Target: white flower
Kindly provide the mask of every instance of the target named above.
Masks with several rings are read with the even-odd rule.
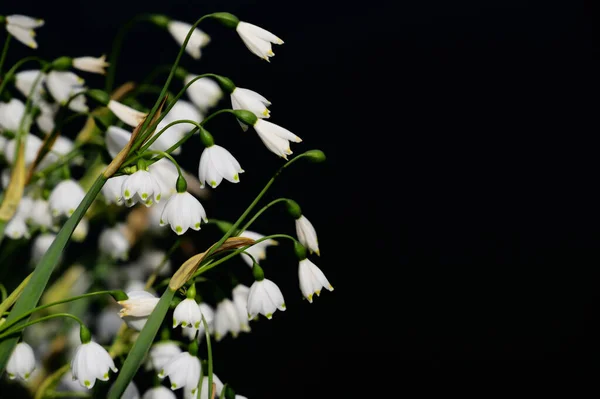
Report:
[[[149,208],[148,217],[148,228],[152,234],[159,236],[165,235],[167,230],[168,229],[164,229],[160,223],[161,217],[165,207],[168,201],[161,201],[161,202]]]
[[[145,291],[146,283],[143,281],[134,279],[129,281],[128,281],[124,289],[125,292],[140,291]],[[153,290],[149,289],[148,292],[151,293],[154,297],[155,293]]]
[[[306,217],[302,215],[297,219],[295,221],[296,232],[300,243],[309,249],[310,253],[316,252],[315,253],[320,256],[316,231],[311,223]]]
[[[169,199],[161,215],[160,225],[163,226],[169,224],[174,232],[179,235],[183,234],[190,228],[197,231],[200,230],[200,225],[202,220],[206,223],[208,220],[204,209],[199,201],[192,195],[187,192],[173,194]]]
[[[22,101],[15,98],[12,98],[9,102],[5,103],[0,103],[0,128],[16,133],[19,129],[21,120],[24,114],[25,106]]]
[[[27,220],[31,225],[39,227],[43,230],[54,230],[56,226],[52,218],[48,201],[41,199],[34,200]]]
[[[87,219],[88,218],[83,217],[78,224],[73,232],[72,236],[72,240],[76,242],[83,242],[87,236],[89,229],[89,223]]]
[[[270,280],[264,279],[259,281],[255,281],[251,287],[248,296],[248,303],[247,308],[248,314],[248,318],[251,319],[258,315],[259,313],[271,319],[274,312],[278,309],[285,312],[286,307],[282,293],[278,286]]]
[[[275,56],[271,47],[271,43],[280,45],[284,43],[281,39],[269,32],[259,27],[252,24],[240,21],[237,26],[236,29],[240,37],[248,49],[253,53],[264,60],[269,61],[269,57]]]
[[[246,252],[256,259],[256,261],[260,261],[266,259],[266,247],[278,245],[278,242],[272,239],[261,241],[261,242],[253,245],[247,249],[241,254],[244,261],[251,267],[253,266],[253,262],[252,258],[245,253]],[[245,231],[238,236],[245,237],[257,241],[265,237],[264,235],[255,232],[249,231]]]
[[[166,255],[166,252],[158,249],[152,248],[143,248],[142,253],[136,263],[147,273],[152,273],[156,271],[159,266],[161,266]],[[170,260],[168,258],[160,270],[159,275],[165,275],[169,273],[171,266]]]
[[[37,166],[37,170],[41,170],[53,164],[60,159],[60,157],[65,155],[69,153],[74,147],[74,143],[69,139],[63,136],[58,135],[50,150]]]
[[[110,65],[106,61],[106,56],[102,55],[101,57],[89,57],[91,56],[73,58],[72,63],[73,67],[82,71],[100,74],[104,75],[106,73],[104,68],[108,67]]]
[[[53,71],[48,72],[45,82],[50,93],[55,100],[62,105],[65,105],[69,98],[82,91],[85,90],[84,84],[85,80],[70,71]],[[79,95],[69,103],[69,109],[70,109],[76,112],[87,112],[88,108],[86,104],[86,100],[85,95]]]
[[[31,347],[26,342],[21,342],[17,344],[10,357],[7,364],[6,369],[9,379],[13,380],[18,377],[25,381],[28,380],[34,370],[36,365],[34,353]]]
[[[254,126],[254,128],[265,145],[268,149],[277,155],[287,160],[287,155],[292,154],[289,143],[289,141],[298,143],[302,141],[299,137],[295,135],[288,130],[270,122],[258,118]]]
[[[270,118],[270,112],[267,107],[271,105],[271,102],[261,95],[251,90],[242,88],[236,87],[231,94],[232,109],[237,110],[246,110],[255,114],[259,118]],[[240,122],[240,124],[245,131],[248,126]]]
[[[87,392],[86,388],[81,386],[74,378],[70,370],[63,375],[63,376],[60,380],[56,390],[58,391],[79,392]]]
[[[152,368],[158,372],[160,372],[164,367],[167,364],[176,356],[182,353],[182,351],[176,343],[172,341],[162,341],[153,345],[150,350],[148,356],[148,361],[146,367],[148,370]]]
[[[41,99],[41,97],[44,93],[43,84],[47,75],[43,74],[38,80],[39,73],[43,73],[39,70],[27,70],[25,71],[21,71],[15,74],[15,86],[23,96],[27,98],[33,90],[34,84],[37,80],[37,85],[33,91],[32,98],[33,101],[36,105]]]
[[[105,228],[101,233],[99,237],[99,248],[102,253],[107,254],[114,260],[128,260],[128,252],[130,248],[130,244],[123,231],[124,227],[122,224],[116,226],[111,228]]]
[[[146,170],[137,170],[136,172],[130,175],[123,181],[122,188],[122,196],[125,200],[125,204],[130,207],[139,202],[143,203],[147,207],[151,206],[154,202],[159,203],[161,196],[161,192],[160,187],[156,179]]]
[[[137,127],[141,121],[145,118],[146,114],[142,112],[136,110],[119,102],[112,100],[110,100],[107,106],[117,118],[128,125],[133,127]]]
[[[119,315],[127,324],[127,325],[136,330],[141,331],[143,328],[148,318],[158,303],[160,299],[148,292],[144,291],[127,291],[128,300],[117,301],[123,308],[120,310]]]
[[[31,264],[36,265],[47,251],[53,242],[57,235],[50,233],[44,233],[46,234],[41,234],[36,237],[33,242],[31,250]],[[62,253],[61,256],[62,259]]]
[[[120,206],[123,202],[122,193],[122,186],[123,182],[127,179],[128,175],[122,175],[120,176],[112,177],[108,179],[102,188],[102,193],[104,197],[107,204],[114,203]]]
[[[48,200],[51,212],[54,217],[62,215],[70,217],[81,202],[85,196],[85,193],[81,187],[76,181],[70,179],[62,181],[55,186],[50,195]]]
[[[209,332],[211,335],[213,331],[214,319],[214,312],[213,308],[209,305],[203,302],[201,302],[198,306],[201,313],[206,320]],[[204,324],[200,322],[199,328],[186,328],[182,330],[182,334],[188,338],[188,339],[192,340],[196,337],[196,333],[198,333],[197,337],[200,342],[203,339],[205,334]]]
[[[201,48],[207,45],[210,41],[210,37],[205,33],[199,29],[195,28],[186,46],[186,52],[195,59],[199,59],[201,55]],[[183,22],[171,20],[167,26],[168,30],[179,45],[182,46],[192,26],[192,25]]]
[[[108,342],[114,338],[119,330],[123,324],[123,320],[119,316],[112,307],[110,308],[106,308],[101,311],[96,320],[97,332],[97,337],[100,342]]]
[[[8,141],[5,137],[0,134],[0,153],[3,153],[4,151],[4,149]],[[0,128],[0,132],[1,134],[1,130]]]
[[[36,34],[34,30],[35,29],[44,25],[44,21],[41,19],[37,19],[22,15],[11,15],[6,17],[6,29],[17,40],[31,48],[36,49],[38,46],[34,38]]]
[[[24,218],[18,215],[14,215],[12,219],[8,222],[5,228],[4,235],[12,239],[31,238],[26,224]]]
[[[182,327],[194,328],[198,329],[202,321],[202,315],[199,308],[198,304],[192,299],[186,298],[177,305],[174,311],[173,316],[173,328],[176,328],[180,323]]]
[[[323,287],[331,291],[334,289],[329,282],[322,271],[308,259],[305,259],[299,262],[299,267],[298,271],[300,286],[303,296],[311,303],[315,293],[319,296]]]
[[[55,126],[55,118],[60,106],[56,103],[51,104],[45,101],[40,99],[37,104],[41,112],[36,119],[36,123],[39,129],[43,132],[47,134],[51,133]]]
[[[202,383],[200,393],[200,399],[209,399],[209,385],[208,387],[209,380],[208,375],[202,377]],[[215,397],[220,397],[224,385],[218,377],[213,373],[212,381],[215,387],[214,391],[215,393]],[[190,396],[197,399],[197,396],[189,395],[189,392],[187,392],[189,398]]]
[[[137,387],[133,381],[131,381],[128,385],[123,393],[120,398],[121,399],[140,399],[140,396],[139,391]]]
[[[41,139],[36,136],[32,134],[27,134],[23,142],[25,149],[24,154],[26,167],[35,161],[37,154],[43,143]],[[4,154],[6,159],[9,164],[13,164],[15,157],[15,151],[17,143],[17,139],[11,139],[6,145],[4,150]]]
[[[188,352],[183,352],[171,359],[162,369],[158,375],[161,378],[169,377],[171,384],[171,389],[174,390],[186,387],[190,390],[193,395],[196,392],[201,372],[201,363],[197,356],[193,356]]]
[[[175,165],[168,158],[163,158],[148,166],[148,170],[158,183],[161,191],[161,198],[166,199],[170,198],[170,196],[176,193],[176,182],[179,174]]]
[[[157,126],[155,133],[159,132],[169,124],[179,120],[190,120],[198,122],[202,121],[203,117],[194,105],[189,102],[182,100],[178,100]],[[149,148],[150,150],[165,151],[182,139],[186,133],[192,130],[193,126],[188,123],[178,123],[167,128],[154,142]],[[176,155],[181,152],[181,145],[170,154]]]
[[[103,381],[109,381],[109,369],[116,373],[118,370],[115,366],[114,362],[107,351],[101,346],[94,341],[90,341],[79,346],[71,362],[71,368],[74,379],[78,380],[81,386],[91,389],[95,384],[96,379]]]
[[[23,196],[19,202],[16,212],[16,216],[17,215],[21,217],[25,220],[30,216],[32,208],[33,208],[34,204],[34,200],[29,196]]]
[[[201,111],[205,112],[216,105],[223,96],[223,92],[218,84],[213,79],[206,77],[197,80],[188,87],[187,94],[190,99]],[[189,74],[184,79],[185,86],[199,75]]]
[[[235,183],[239,183],[239,173],[243,173],[244,171],[238,162],[229,151],[222,147],[217,145],[213,145],[204,149],[201,156],[199,166],[199,179],[201,184],[201,188],[205,188],[205,184],[209,184],[212,188],[216,188],[220,184],[224,178],[228,181]]]
[[[219,341],[230,332],[235,339],[241,330],[241,326],[242,324],[235,306],[231,300],[226,298],[217,304],[214,321],[215,337],[216,341]]]
[[[109,126],[106,132],[105,140],[107,149],[112,158],[116,157],[116,156],[125,146],[129,141],[131,137],[132,133],[122,128],[115,126]]]
[[[176,399],[175,395],[172,391],[167,388],[163,386],[155,386],[157,387],[152,388],[145,392],[143,396],[142,395],[142,399]]]
[[[247,309],[248,301],[248,297],[250,290],[250,288],[242,284],[238,284],[232,291],[233,301],[237,311],[241,325],[241,330],[245,332],[249,332],[251,330],[247,319],[248,314]]]

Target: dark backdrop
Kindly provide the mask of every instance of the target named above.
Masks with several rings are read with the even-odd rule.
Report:
[[[117,28],[139,11],[159,12],[190,22],[206,12],[227,11],[278,34],[285,42],[268,65],[250,54],[234,34],[211,22],[203,28],[214,37],[199,64],[186,57],[184,64],[191,72],[213,71],[231,77],[238,85],[257,90],[273,102],[271,121],[287,127],[305,140],[292,148],[296,152],[319,147],[329,156],[326,164],[296,167],[274,186],[273,197],[283,195],[296,199],[318,230],[323,255],[318,261],[336,289],[322,294],[312,305],[300,300],[290,257],[276,257],[265,269],[281,282],[288,299],[288,311],[254,325],[253,333],[215,347],[218,374],[250,398],[353,397],[371,388],[398,391],[408,380],[405,360],[419,359],[434,364],[450,359],[530,359],[534,367],[547,367],[547,360],[569,358],[590,359],[598,355],[598,293],[597,223],[592,221],[595,154],[582,138],[593,130],[587,120],[592,110],[592,62],[591,15],[578,2],[472,1],[367,2],[183,1],[104,1],[100,4],[78,1],[5,3],[0,11],[43,16],[47,23],[38,33],[40,55],[95,55],[108,51]],[[247,170],[240,185],[221,185],[207,211],[214,217],[239,214],[255,194],[242,186],[262,184],[281,162],[255,138],[231,128],[225,141]],[[172,39],[158,29],[139,26],[126,41],[117,82],[140,78],[157,64],[170,62],[177,52]],[[293,231],[283,212],[275,211],[256,226],[257,230]],[[198,154],[188,153],[189,170],[195,170]]]

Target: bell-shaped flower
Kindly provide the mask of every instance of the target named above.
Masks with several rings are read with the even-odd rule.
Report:
[[[210,41],[210,37],[205,33],[199,29],[195,28],[189,40],[185,49],[186,52],[195,59],[199,59],[201,56],[201,48],[207,45]],[[184,22],[171,20],[167,25],[168,30],[179,45],[182,46],[192,26],[189,24]]]
[[[106,62],[106,56],[102,55],[101,57],[93,57],[89,56],[81,57],[77,57],[72,59],[72,63],[73,67],[79,70],[103,75],[106,73],[105,68],[109,66],[109,63]]]
[[[13,37],[30,48],[37,49],[38,45],[34,38],[36,34],[34,30],[44,25],[44,20],[22,15],[10,15],[5,17],[6,19],[6,29]]]
[[[60,107],[59,104],[55,103],[52,104],[40,99],[36,104],[40,110],[40,114],[36,118],[36,123],[39,129],[43,132],[47,134],[51,133],[55,126],[55,121],[56,115]]]
[[[268,149],[277,155],[287,160],[287,155],[292,154],[289,143],[290,141],[298,143],[302,141],[299,137],[295,135],[288,130],[282,127],[262,119],[258,119],[254,125],[254,128],[262,141]]]
[[[120,176],[112,177],[108,179],[102,188],[102,193],[107,204],[115,203],[115,204],[119,205],[123,204],[122,191],[122,186],[123,182],[127,179],[128,175],[122,175]]]
[[[37,264],[45,254],[56,237],[56,235],[51,233],[45,233],[37,236],[33,241],[31,249],[31,257],[30,261],[32,265],[37,265]],[[62,259],[62,253],[61,256]]]
[[[148,217],[148,228],[149,232],[156,236],[164,236],[168,230],[163,227],[160,222],[162,214],[166,205],[168,201],[164,200],[159,203],[149,208]]]
[[[195,394],[200,379],[201,369],[201,363],[197,356],[193,356],[188,352],[183,352],[175,356],[163,367],[158,375],[161,378],[169,377],[171,385],[171,389],[175,390],[186,387],[190,390],[191,394]]]
[[[147,170],[139,169],[124,180],[122,186],[122,196],[125,200],[125,204],[130,207],[139,202],[142,203],[147,207],[151,206],[154,202],[158,203],[161,198],[161,192],[159,184],[153,175]]]
[[[318,255],[320,255],[317,236],[316,232],[313,226],[309,220],[303,215],[295,220],[295,224],[297,236],[300,243],[304,246],[309,249],[310,253],[314,252]]]
[[[200,399],[209,399],[209,384],[208,386],[209,380],[208,375],[203,376],[201,385],[200,394]],[[224,385],[218,377],[213,373],[212,380],[214,386],[214,390],[215,394],[214,397],[220,397]],[[197,398],[197,395],[192,395],[188,392],[186,392],[187,397]]]
[[[199,307],[195,300],[190,298],[186,298],[177,305],[173,313],[173,328],[175,328],[181,324],[182,327],[194,328],[198,329],[202,321],[202,315],[200,311]]]
[[[112,307],[108,308],[104,308],[99,314],[96,319],[97,332],[97,338],[99,342],[108,342],[112,340],[117,334],[119,330],[123,324],[123,320],[119,317],[118,313],[114,311]]]
[[[157,126],[155,134],[163,130],[168,124],[181,120],[191,120],[197,122],[202,121],[203,116],[193,104],[187,101],[182,100],[178,100]],[[160,151],[165,151],[182,139],[186,134],[194,128],[190,123],[178,123],[167,128],[152,144],[148,149]],[[170,153],[176,155],[182,151],[180,146]]]
[[[267,107],[272,104],[266,98],[254,91],[247,89],[236,87],[231,94],[232,109],[237,110],[246,110],[255,114],[259,118],[270,118],[270,112]],[[248,126],[240,122],[240,124],[245,131]]]
[[[208,328],[209,334],[212,334],[214,330],[214,311],[212,307],[204,302],[201,302],[198,306],[202,315],[203,315],[206,320]],[[200,322],[199,328],[186,328],[182,330],[182,334],[190,340],[192,340],[197,337],[200,342],[203,339],[205,334],[204,324]]]
[[[132,133],[122,128],[112,125],[108,127],[106,132],[105,139],[107,150],[112,158],[116,157],[116,156],[125,146],[129,141],[131,137]]]
[[[278,286],[270,280],[265,279],[255,281],[251,287],[248,296],[248,303],[247,308],[248,318],[251,319],[255,317],[260,313],[269,319],[271,319],[274,312],[278,309],[285,312],[286,307],[282,293]]]
[[[0,128],[4,130],[10,131],[14,133],[17,133],[19,129],[22,117],[23,117],[25,109],[23,102],[16,98],[12,98],[9,102],[4,103],[0,103]]]
[[[4,231],[4,235],[12,239],[30,238],[30,234],[24,219],[25,218],[19,215],[14,215],[12,219],[7,223]]]
[[[85,90],[83,79],[71,71],[57,71],[53,70],[48,73],[45,82],[49,92],[56,101],[62,105],[65,105],[70,98],[76,94]],[[88,108],[86,104],[86,100],[85,95],[81,94],[69,102],[69,109],[76,112],[87,112]]]
[[[153,369],[157,372],[160,372],[164,367],[167,364],[176,356],[182,353],[182,351],[179,346],[175,342],[171,341],[160,341],[152,346],[148,354],[148,357],[146,365],[147,370]]]
[[[148,318],[158,303],[160,299],[146,291],[127,291],[128,300],[117,301],[123,308],[119,311],[119,316],[132,328],[138,331],[142,330]]]
[[[172,391],[167,388],[163,386],[156,386],[146,391],[142,397],[142,399],[176,399],[175,395]]]
[[[89,223],[87,218],[83,217],[78,224],[73,232],[72,236],[72,240],[76,242],[83,242],[87,236],[87,235],[89,231]]]
[[[136,110],[119,102],[112,100],[110,100],[107,106],[117,118],[128,125],[133,127],[137,127],[141,121],[145,118],[146,114],[142,112]]]
[[[114,260],[127,260],[130,247],[130,243],[124,233],[124,226],[121,224],[111,228],[104,228],[99,237],[99,246],[100,252],[109,255]]]
[[[163,158],[148,166],[148,170],[158,183],[160,187],[162,199],[167,199],[176,192],[176,182],[179,175],[177,168],[168,158]]]
[[[73,141],[68,138],[58,135],[51,149],[41,161],[37,167],[37,170],[42,170],[47,167],[53,164],[59,160],[61,156],[65,156],[73,150],[74,146]]]
[[[140,399],[140,395],[139,391],[137,387],[133,381],[131,381],[127,386],[125,390],[122,394],[120,398],[121,399]]]
[[[253,245],[244,251],[241,255],[243,260],[251,267],[253,266],[253,262],[252,258],[245,253],[246,252],[256,259],[256,261],[261,261],[266,259],[266,251],[267,247],[272,246],[278,245],[277,241],[272,239],[268,239]],[[238,236],[249,238],[255,241],[257,241],[265,237],[264,235],[255,232],[249,231],[244,231]]]
[[[20,342],[15,347],[10,357],[6,366],[6,371],[10,380],[12,380],[18,377],[23,380],[27,381],[36,367],[35,357],[33,350],[30,345],[24,342]]]
[[[253,53],[264,60],[269,61],[269,57],[274,56],[271,45],[272,43],[280,45],[284,43],[281,39],[264,29],[252,24],[246,22],[240,21],[235,29],[248,49]]]
[[[238,284],[232,291],[232,295],[233,301],[237,311],[241,325],[241,330],[245,332],[251,331],[248,321],[248,314],[247,309],[248,301],[248,297],[250,290],[250,288],[242,284]]]
[[[215,189],[225,178],[228,182],[239,183],[239,174],[244,172],[239,163],[227,149],[217,145],[213,145],[204,149],[201,156],[199,166],[199,179],[203,189],[206,183]]]
[[[187,89],[187,95],[197,108],[198,107],[202,112],[206,112],[211,108],[217,105],[217,104],[223,96],[223,92],[219,84],[209,77],[206,77],[195,80]],[[185,86],[199,75],[189,74],[184,79]]]
[[[36,136],[32,134],[27,134],[23,143],[25,147],[24,153],[25,163],[27,167],[36,160],[37,154],[43,143],[41,139]],[[9,164],[13,164],[15,157],[15,151],[17,143],[17,139],[11,139],[6,145],[4,150],[4,154],[6,159]]]
[[[45,80],[46,75],[44,74],[38,79],[39,74],[42,73],[40,70],[26,70],[15,73],[15,86],[22,95],[27,98],[28,98],[32,92],[32,100],[36,106],[41,99],[44,93],[43,84]],[[34,90],[34,84],[36,85]]]
[[[51,212],[54,217],[58,217],[62,215],[70,217],[81,202],[85,196],[85,193],[81,187],[76,181],[70,179],[62,181],[55,186],[50,195],[48,201]]]
[[[308,259],[304,259],[299,262],[298,277],[299,275],[300,288],[303,295],[311,304],[312,302],[314,294],[320,295],[322,288],[327,288],[330,292],[334,289],[327,279],[322,271],[313,263]]]
[[[241,330],[242,323],[240,319],[234,303],[230,299],[226,298],[219,302],[216,309],[214,322],[215,336],[216,341],[219,341],[229,333],[231,333],[232,337],[236,338]]]
[[[38,199],[34,200],[27,220],[32,226],[39,227],[44,231],[49,230],[55,230],[57,227],[53,220],[50,210],[49,203],[45,199]]]
[[[118,370],[115,366],[114,362],[107,351],[100,345],[93,341],[89,341],[80,345],[77,349],[75,354],[71,362],[71,369],[74,379],[78,380],[81,386],[91,389],[95,384],[96,380],[109,381],[109,369],[116,373]]]
[[[199,201],[191,194],[187,192],[178,192],[169,198],[161,215],[160,225],[163,226],[169,224],[174,232],[179,235],[183,234],[190,228],[197,231],[200,230],[201,221],[208,222],[205,210]]]
[[[160,267],[159,275],[165,275],[169,274],[171,267],[171,263],[168,259],[163,263],[167,254],[163,250],[147,247],[145,249],[144,247],[140,256],[136,262],[142,269],[147,275],[154,273]]]

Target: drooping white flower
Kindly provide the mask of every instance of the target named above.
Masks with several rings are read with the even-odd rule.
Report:
[[[177,168],[168,158],[163,158],[148,166],[148,170],[158,183],[161,191],[161,199],[168,199],[172,195],[176,193],[176,182],[179,175]]]
[[[37,166],[37,170],[42,170],[48,166],[53,164],[59,160],[61,156],[68,154],[74,147],[73,141],[63,136],[59,135],[56,139],[52,146],[50,151],[49,151]]]
[[[334,289],[327,279],[322,271],[308,259],[304,259],[299,262],[298,277],[299,275],[300,288],[304,297],[312,304],[313,296],[316,293],[318,297],[323,287],[332,292]]]
[[[187,101],[182,100],[178,100],[157,126],[155,133],[160,132],[169,124],[179,120],[190,120],[198,122],[202,121],[203,116],[193,104]],[[149,148],[150,150],[165,151],[182,139],[184,135],[195,127],[188,123],[179,123],[169,127],[159,136]],[[177,156],[181,151],[181,146],[170,153]]]
[[[202,315],[198,305],[194,299],[186,298],[177,305],[173,313],[173,328],[175,328],[181,324],[182,327],[194,328],[198,329],[202,321]]]
[[[60,106],[56,103],[51,104],[41,99],[36,103],[40,110],[40,114],[36,117],[36,123],[39,129],[43,132],[47,134],[51,133],[55,126],[55,118]]]
[[[89,56],[73,58],[72,63],[73,67],[79,70],[94,73],[100,74],[104,75],[106,73],[105,68],[109,66],[109,63],[106,62],[106,56],[102,55],[101,57],[93,57]]]
[[[251,331],[248,321],[248,313],[247,309],[248,301],[248,297],[250,290],[250,288],[242,284],[238,284],[232,291],[233,301],[237,311],[241,325],[241,330],[245,332]]]
[[[257,92],[248,89],[236,87],[230,95],[233,109],[236,110],[246,110],[255,114],[259,118],[270,118],[270,112],[267,107],[271,105],[271,102]],[[245,131],[248,126],[240,122],[240,124]]]
[[[112,177],[108,179],[102,188],[102,193],[104,197],[107,204],[114,203],[118,205],[123,204],[122,191],[122,186],[123,182],[127,179],[128,175],[122,175],[120,176]]]
[[[317,235],[315,230],[313,226],[309,220],[303,215],[295,220],[296,231],[298,239],[301,244],[309,249],[310,253],[316,252],[315,253],[320,256],[320,251],[319,251]]]
[[[289,143],[290,141],[298,143],[303,141],[299,137],[295,135],[288,130],[282,127],[262,119],[258,119],[254,125],[254,128],[262,141],[268,149],[277,155],[287,160],[287,155],[292,154]]]
[[[7,363],[6,369],[9,379],[13,380],[18,377],[24,381],[28,380],[32,373],[36,367],[34,352],[30,345],[24,342],[20,342],[15,347]]]
[[[231,300],[226,298],[219,302],[216,309],[214,321],[215,337],[216,341],[219,341],[229,333],[231,333],[232,337],[236,338],[241,330],[242,324],[235,306]]]
[[[205,302],[201,302],[198,306],[202,315],[203,315],[206,320],[208,328],[209,334],[212,334],[214,330],[214,311],[212,307]],[[204,337],[205,333],[204,324],[200,322],[199,328],[186,328],[182,330],[182,334],[192,341],[196,336],[200,342]],[[198,333],[198,335],[195,334]]]
[[[80,92],[85,90],[83,79],[71,71],[58,71],[52,70],[47,75],[45,82],[49,92],[56,101],[62,105],[66,104],[69,98]],[[87,112],[88,108],[86,104],[86,96],[81,94],[71,100],[68,108],[76,112]]]
[[[81,386],[91,389],[95,384],[96,380],[109,381],[109,369],[116,373],[118,370],[115,366],[114,362],[107,351],[100,345],[93,341],[89,341],[80,345],[77,349],[75,354],[71,362],[71,369],[74,379],[78,380]]]
[[[133,381],[131,381],[128,385],[125,390],[122,394],[120,398],[121,399],[140,399],[140,396],[139,391],[137,387]]]
[[[13,37],[30,48],[37,49],[38,45],[34,38],[36,34],[34,30],[44,25],[44,20],[22,15],[11,15],[6,17],[6,29]]]
[[[130,244],[125,235],[123,230],[124,228],[122,224],[116,226],[111,228],[104,228],[99,237],[99,248],[102,253],[107,254],[114,260],[127,260],[130,247]]]
[[[89,223],[87,218],[83,217],[79,222],[72,234],[72,240],[76,242],[83,242],[87,236],[89,229]]]
[[[146,291],[127,291],[128,300],[117,301],[123,307],[119,312],[119,316],[132,328],[138,331],[142,330],[148,318],[158,303],[160,299]]]
[[[23,144],[25,147],[24,155],[26,167],[35,161],[37,154],[43,143],[41,139],[36,136],[32,134],[27,134],[23,140]],[[13,164],[15,157],[15,151],[17,143],[17,139],[11,139],[6,145],[4,150],[4,154],[6,159],[9,164]]]
[[[5,147],[8,141],[5,137],[0,134],[0,154],[3,154],[4,150]],[[1,129],[0,132],[1,134]]]
[[[144,204],[147,207],[151,206],[154,202],[160,202],[161,196],[161,192],[159,184],[152,174],[145,170],[140,169],[130,175],[123,181],[122,188],[122,196],[125,200],[125,204],[130,207],[139,202]]]
[[[148,370],[152,368],[158,372],[160,372],[164,367],[167,364],[176,356],[182,353],[182,351],[176,343],[172,341],[162,341],[153,345],[150,350],[148,356],[147,368]]]
[[[39,70],[26,70],[15,73],[15,86],[22,95],[27,98],[32,91],[37,79],[37,83],[33,92],[32,96],[32,100],[36,105],[40,101],[42,96],[44,93],[43,84],[47,75],[43,74],[38,80],[39,73],[43,73]]]
[[[44,233],[46,234],[41,234],[36,237],[33,242],[31,250],[31,264],[36,265],[47,251],[52,243],[56,237],[56,235],[51,233]]]
[[[148,228],[151,233],[157,236],[161,236],[167,234],[168,229],[164,228],[160,223],[161,217],[165,207],[168,201],[163,200],[159,203],[149,208],[148,217]],[[162,192],[161,197],[162,199]]]
[[[161,378],[169,377],[171,384],[171,389],[175,390],[186,387],[190,390],[191,394],[194,394],[197,390],[201,372],[201,363],[197,356],[193,356],[188,352],[183,352],[173,357],[164,367],[163,367],[158,375]]]
[[[251,287],[248,296],[248,303],[247,308],[249,320],[262,313],[267,319],[271,319],[274,312],[278,309],[285,312],[286,307],[282,293],[278,286],[270,280],[266,279],[263,279],[259,281],[255,281]]]
[[[199,29],[195,28],[186,46],[186,52],[195,59],[199,59],[201,56],[201,48],[207,45],[210,41],[210,37],[205,33]],[[167,26],[168,30],[179,45],[182,46],[188,33],[193,26],[184,22],[171,20]]]
[[[5,103],[0,103],[0,128],[15,133],[19,130],[20,124],[25,110],[25,106],[22,101],[13,97],[9,102]]]
[[[246,22],[240,21],[237,26],[236,29],[240,37],[248,49],[253,53],[264,60],[269,61],[269,57],[274,56],[271,45],[271,43],[280,45],[284,43],[281,39],[264,29],[252,24]]]
[[[159,275],[165,275],[169,274],[171,267],[171,263],[169,259],[167,259],[163,266],[163,261],[167,255],[165,251],[153,248],[144,248],[140,257],[136,262],[146,273],[150,274],[155,272],[157,268],[161,267]]]
[[[18,204],[17,210],[16,211],[16,215],[20,216],[21,217],[26,221],[30,214],[35,202],[31,196],[26,195],[21,198],[21,199]]]
[[[108,342],[112,340],[116,335],[123,324],[123,320],[119,316],[117,312],[116,313],[112,307],[103,309],[97,317],[96,322],[96,328],[97,338],[99,342]]]
[[[50,195],[48,200],[51,212],[54,217],[57,217],[62,215],[70,217],[81,202],[85,196],[85,193],[81,187],[75,180],[70,179],[62,181],[55,186]]]
[[[128,125],[133,127],[137,127],[141,121],[145,118],[146,114],[123,104],[114,100],[110,100],[107,106],[117,118]]]
[[[39,227],[43,230],[53,230],[57,228],[54,222],[51,214],[49,205],[48,201],[44,200],[40,198],[33,201],[29,216],[27,220],[31,225]]]
[[[86,388],[81,386],[78,381],[76,381],[73,377],[71,370],[69,370],[62,377],[59,382],[56,390],[59,392],[63,391],[74,392],[87,392]]]
[[[30,238],[30,234],[26,224],[24,218],[16,214],[7,224],[4,231],[4,235],[12,239]]]
[[[239,174],[244,172],[239,163],[227,149],[217,145],[213,145],[204,149],[201,156],[199,166],[199,179],[201,184],[201,188],[205,188],[205,184],[209,184],[214,189],[222,182],[223,178],[233,183],[239,183]]]
[[[172,391],[167,388],[163,386],[156,386],[146,391],[142,397],[142,399],[176,399],[175,395]]]
[[[208,386],[209,380],[208,375],[202,377],[202,385],[200,391],[200,399],[209,399],[209,384]],[[218,377],[213,373],[212,380],[215,387],[214,391],[215,393],[215,397],[220,397],[224,385]],[[191,395],[187,392],[188,397],[197,398],[197,395]]]
[[[121,151],[129,141],[131,137],[132,133],[122,128],[112,125],[111,124],[106,131],[105,139],[107,150],[113,159]]]
[[[201,221],[208,222],[205,210],[199,201],[191,194],[187,192],[173,194],[169,199],[161,215],[160,225],[163,226],[169,224],[174,232],[179,235],[183,234],[190,228],[197,231],[200,230]]]
[[[125,292],[140,291],[146,291],[146,284],[145,281],[133,279],[127,282],[124,289]],[[153,295],[155,295],[154,291],[148,288],[147,292],[148,292]]]
[[[206,77],[197,80],[188,87],[187,94],[190,99],[201,111],[206,112],[211,108],[217,105],[223,95],[223,92],[218,84],[213,79]],[[185,86],[199,75],[189,74],[184,79]]]
[[[266,247],[278,245],[277,240],[269,239],[253,245],[244,251],[241,255],[243,260],[251,267],[253,266],[253,262],[252,258],[245,253],[246,252],[256,259],[256,261],[260,261],[266,259]],[[257,241],[265,237],[264,235],[255,232],[249,231],[245,231],[238,236],[245,237]]]

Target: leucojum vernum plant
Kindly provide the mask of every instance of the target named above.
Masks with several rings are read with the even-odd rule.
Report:
[[[21,15],[0,15],[6,35],[0,60],[0,161],[2,189],[0,193],[0,271],[27,270],[10,262],[14,254],[30,251],[32,270],[19,284],[0,284],[0,372],[4,379],[21,381],[35,398],[78,397],[140,398],[134,377],[154,382],[142,398],[175,398],[178,391],[186,398],[241,398],[230,384],[224,383],[213,372],[212,345],[229,335],[251,332],[251,324],[287,309],[282,291],[263,269],[268,247],[283,242],[295,260],[300,293],[310,302],[324,289],[333,290],[325,275],[307,256],[320,255],[316,231],[294,200],[280,197],[266,204],[263,198],[273,183],[290,165],[326,160],[321,150],[309,150],[291,158],[290,142],[301,143],[299,136],[271,121],[268,100],[252,88],[239,87],[231,79],[217,74],[188,72],[179,65],[182,57],[198,59],[211,38],[197,27],[201,22],[212,20],[236,32],[250,52],[264,60],[274,56],[272,44],[282,45],[283,41],[270,32],[224,11],[201,16],[193,25],[161,15],[140,15],[120,28],[108,58],[91,54],[46,60],[31,54],[7,68],[9,48],[23,44],[36,50],[36,33],[43,33],[44,20]],[[219,145],[209,130],[211,120],[217,116],[236,118],[244,132],[255,132],[268,151],[283,159],[282,164],[242,214],[212,219],[201,204],[222,184],[240,183],[244,159],[235,158],[226,148],[226,134],[218,133]],[[116,66],[123,40],[133,25],[142,21],[168,31],[180,48],[162,87],[153,83],[160,73],[114,88]],[[283,207],[295,223],[296,237],[285,234],[264,235],[252,230],[252,223],[273,206]],[[208,247],[184,252],[185,235],[203,234],[211,228],[221,238]],[[175,158],[183,151],[199,155],[197,174],[185,171]],[[90,88],[85,84],[85,73],[105,76],[105,88]],[[229,269],[229,285],[210,277],[218,269]],[[84,242],[86,250],[73,255],[69,241]],[[246,262],[250,269],[228,268],[232,260]],[[246,271],[251,286],[240,284],[242,270]],[[80,122],[72,137],[61,133]],[[178,255],[185,260],[178,268],[171,260]],[[225,101],[228,107],[214,110]]]

